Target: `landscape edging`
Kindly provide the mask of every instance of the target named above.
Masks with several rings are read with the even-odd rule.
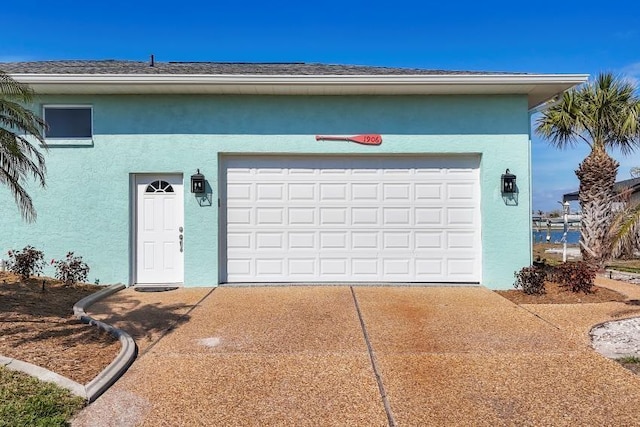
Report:
[[[121,350],[113,361],[91,381],[84,386],[86,390],[86,399],[90,403],[96,399],[110,387],[129,367],[133,362],[137,356],[137,346],[131,336],[124,331],[103,322],[94,319],[85,313],[85,309],[97,302],[127,287],[123,284],[115,284],[82,299],[73,306],[74,315],[84,323],[97,327],[107,332],[120,341],[121,345]]]
[[[125,332],[103,322],[97,321],[86,314],[85,309],[102,299],[126,288],[124,284],[115,284],[81,299],[73,307],[74,315],[83,322],[100,328],[120,340],[121,350],[113,361],[91,381],[84,385],[47,369],[30,363],[0,355],[0,366],[35,377],[42,381],[54,383],[59,386],[68,389],[74,394],[85,399],[91,403],[105,391],[124,373],[137,357],[137,347],[132,337]]]

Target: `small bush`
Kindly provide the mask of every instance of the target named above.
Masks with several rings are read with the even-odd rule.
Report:
[[[533,266],[544,272],[546,277],[546,281],[555,281],[555,264],[548,263],[547,259],[538,259],[533,261]]]
[[[596,275],[596,267],[584,261],[576,261],[574,262],[566,262],[555,267],[554,278],[560,285],[569,289],[573,292],[579,292],[590,293],[593,286]]]
[[[51,260],[56,269],[55,277],[63,282],[65,286],[73,286],[79,282],[86,282],[89,270],[90,270],[89,266],[83,261],[81,257],[74,256],[74,252],[68,252],[64,260]]]
[[[9,259],[6,267],[12,272],[21,276],[22,280],[26,280],[32,276],[41,273],[44,267],[44,256],[43,252],[38,250],[31,246],[27,246],[21,251],[9,250],[8,253]]]
[[[514,275],[516,279],[514,286],[517,289],[521,289],[526,294],[544,294],[545,292],[544,281],[545,283],[546,274],[544,270],[535,266],[521,268],[520,272],[515,272]]]

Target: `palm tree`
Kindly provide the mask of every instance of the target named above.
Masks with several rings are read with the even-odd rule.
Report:
[[[580,245],[583,259],[601,265],[612,255],[612,236],[610,232],[614,214],[611,209],[616,196],[614,186],[619,163],[609,155],[608,151],[615,148],[627,155],[640,145],[640,100],[635,94],[636,89],[635,85],[609,73],[602,73],[596,79],[580,87],[564,93],[561,101],[545,110],[537,121],[536,132],[549,140],[552,145],[560,149],[565,149],[579,143],[587,144],[591,150],[589,154],[579,165],[575,172],[579,180],[579,200],[582,212]]]
[[[38,116],[23,106],[32,102],[34,94],[29,87],[16,81],[4,72],[0,71],[0,183],[7,185],[13,195],[24,220],[31,222],[36,219],[36,212],[31,198],[24,187],[28,177],[33,177],[40,186],[45,187],[45,165],[44,156],[40,153],[35,145],[36,141],[46,148],[43,132],[45,124]]]

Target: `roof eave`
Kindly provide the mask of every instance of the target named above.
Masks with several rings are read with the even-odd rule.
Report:
[[[250,75],[152,74],[11,74],[14,79],[30,85],[38,94],[242,94],[291,95],[418,95],[483,94],[526,94],[529,98],[529,108],[534,108],[566,90],[587,80],[588,74],[502,74],[461,75],[457,74],[427,75]]]

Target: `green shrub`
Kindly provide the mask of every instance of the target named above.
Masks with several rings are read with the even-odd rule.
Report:
[[[67,286],[73,286],[79,282],[86,282],[89,270],[90,270],[89,266],[81,259],[83,258],[74,256],[74,252],[68,252],[64,260],[51,260],[56,269],[55,277],[63,282]]]
[[[43,252],[38,250],[31,246],[26,246],[22,251],[10,250],[8,252],[9,260],[8,258],[7,268],[12,272],[21,276],[22,280],[26,280],[33,275],[41,273],[44,267],[44,256]]]
[[[523,292],[530,295],[535,294],[544,294],[545,292],[544,281],[545,283],[546,274],[544,270],[535,266],[521,268],[523,269],[514,273],[516,280],[513,286],[517,289],[522,289]]]
[[[592,288],[593,287],[597,269],[593,265],[583,261],[577,261],[573,262],[566,262],[555,267],[554,278],[560,285],[569,289],[573,292],[579,292],[590,293]]]

